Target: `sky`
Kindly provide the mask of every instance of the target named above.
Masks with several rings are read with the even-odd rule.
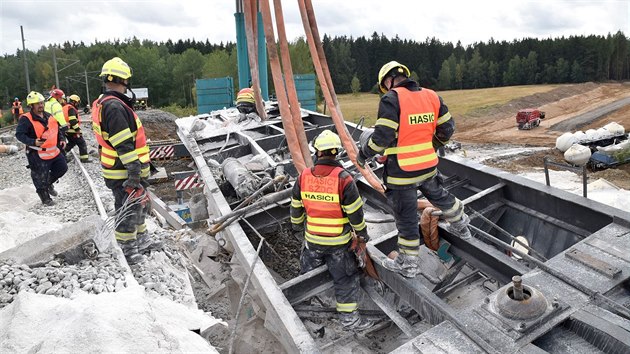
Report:
[[[527,37],[544,38],[577,35],[606,35],[620,30],[630,37],[630,0],[530,0],[514,1],[500,0],[459,1],[451,0],[429,1],[410,0],[406,1],[388,0],[312,0],[321,35],[367,37],[376,32],[391,38],[396,35],[403,39],[422,41],[433,36],[443,42],[461,43],[465,46],[477,42],[486,42],[491,38],[510,41]],[[87,45],[100,41],[133,38],[161,41],[185,39],[208,40],[212,43],[235,41],[235,0],[122,0],[99,1],[81,0],[0,0],[0,55],[15,54],[17,49],[22,47],[20,29],[23,25],[26,48],[33,50],[54,43],[83,41]],[[288,39],[293,40],[304,35],[296,0],[284,0],[283,9]]]

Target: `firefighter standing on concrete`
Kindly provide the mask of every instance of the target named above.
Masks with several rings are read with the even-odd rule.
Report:
[[[339,136],[330,130],[325,130],[314,140],[314,146],[317,152],[317,160],[314,167],[306,169],[302,172],[293,188],[290,212],[292,225],[295,231],[304,231],[305,245],[300,258],[301,272],[305,273],[326,263],[333,279],[338,312],[342,324],[346,329],[361,330],[373,326],[372,321],[361,318],[358,312],[359,283],[360,275],[355,256],[350,248],[352,240],[352,230],[365,242],[369,240],[362,207],[363,202],[359,194],[358,189],[351,175],[335,159],[342,146]]]
[[[65,134],[68,142],[65,148],[65,152],[70,152],[75,145],[79,147],[80,162],[89,162],[89,157],[86,143],[81,132],[78,109],[78,105],[80,102],[80,97],[75,94],[68,96],[68,102],[62,106],[64,116],[68,129]]]
[[[65,97],[64,92],[60,89],[54,88],[56,89],[51,90],[49,99],[46,102],[44,107],[45,111],[53,116],[57,121],[61,131],[64,133],[64,140],[65,138],[65,133],[68,128],[63,112],[62,104]]]
[[[13,102],[12,105],[13,123],[16,124],[20,116],[23,112],[23,110],[21,102],[20,102],[18,97],[15,97]]]
[[[50,195],[55,196],[59,195],[54,189],[53,184],[66,173],[67,169],[66,159],[60,153],[60,148],[64,147],[63,135],[59,129],[57,121],[48,113],[44,111],[44,96],[34,91],[27,95],[27,104],[30,108],[30,112],[23,114],[19,119],[16,131],[16,138],[26,145],[26,152],[32,179],[39,197],[44,205],[55,205]]]
[[[95,102],[92,114],[93,128],[98,143],[103,175],[107,187],[112,190],[115,200],[115,209],[119,212],[127,200],[137,200],[128,210],[131,214],[117,221],[118,225],[115,230],[115,237],[129,263],[134,264],[144,262],[147,258],[141,253],[161,246],[153,241],[147,231],[145,219],[151,207],[146,191],[149,184],[146,180],[149,176],[149,148],[146,143],[145,131],[140,120],[132,108],[136,97],[128,86],[132,73],[131,68],[121,59],[116,57],[104,63],[100,76],[104,79],[105,93]],[[132,92],[133,98],[126,96],[127,89]]]
[[[432,90],[420,87],[416,82],[409,79],[410,73],[407,67],[395,61],[390,61],[379,70],[378,80],[379,88],[384,94],[380,101],[375,129],[367,144],[361,147],[357,160],[358,164],[363,166],[366,159],[378,154],[387,156],[384,168],[383,177],[387,187],[386,196],[393,205],[398,233],[398,254],[395,260],[387,259],[384,266],[407,277],[414,277],[419,273],[418,258],[420,242],[417,205],[417,188],[435,206],[443,210],[443,218],[450,223],[452,232],[463,238],[471,237],[467,226],[469,220],[464,211],[462,202],[444,189],[437,170],[438,158],[435,150],[445,144],[453,134],[455,123],[442,99]]]

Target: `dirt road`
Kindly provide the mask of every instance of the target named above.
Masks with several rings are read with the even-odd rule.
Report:
[[[630,129],[630,83],[614,83],[606,84],[584,83],[585,84],[564,85],[547,93],[528,96],[515,99],[504,105],[484,110],[484,115],[480,117],[478,112],[473,112],[467,115],[459,116],[454,112],[457,125],[457,131],[453,139],[463,142],[476,143],[496,143],[519,144],[527,146],[555,146],[555,139],[564,132],[571,131],[575,128],[582,129],[598,128],[613,120]],[[520,109],[532,107],[546,112],[546,118],[542,121],[540,126],[531,130],[517,130],[515,119],[516,112]],[[610,109],[608,113],[604,107],[615,107]],[[566,126],[567,130],[559,129]]]
[[[545,150],[528,152],[521,156],[497,157],[483,163],[515,173],[543,167],[543,157],[548,156],[558,162],[564,162],[563,154],[555,148],[555,141],[558,136],[568,131],[595,129],[599,128],[610,122],[616,122],[625,127],[626,131],[630,130],[630,83],[616,83],[604,84],[587,83],[576,85],[565,85],[544,94],[537,94],[515,99],[504,105],[484,110],[485,115],[480,117],[478,111],[465,116],[459,116],[454,113],[458,130],[453,139],[463,143],[467,149],[486,149],[490,143],[513,147],[521,146],[525,152],[530,147],[549,147]],[[546,118],[542,121],[540,126],[531,130],[520,130],[516,127],[515,116],[518,109],[531,107],[538,108],[546,112]],[[589,173],[589,179],[603,178],[624,189],[630,189],[630,163],[617,168]]]

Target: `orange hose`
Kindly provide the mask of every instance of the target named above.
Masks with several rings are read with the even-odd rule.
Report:
[[[248,57],[252,82],[252,86],[254,93],[255,102],[258,114],[262,120],[266,120],[266,113],[263,102],[260,87],[258,60],[257,40],[256,1],[254,0],[245,0],[244,9],[246,33],[248,53]]]
[[[300,105],[298,99],[295,85],[290,57],[288,42],[286,36],[281,0],[274,0],[274,12],[276,19],[276,23],[281,55],[283,72],[287,90],[290,109],[292,116],[294,125],[302,154],[304,158],[307,167],[313,166],[313,162],[311,158],[306,158],[311,156],[308,144],[308,140],[306,136],[300,110]]]
[[[327,104],[330,108],[332,118],[343,145],[349,157],[372,187],[378,191],[384,194],[384,187],[378,178],[369,167],[362,168],[357,164],[356,159],[358,152],[356,144],[348,132],[344,119],[338,107],[338,102],[335,94],[327,64],[317,29],[317,26],[312,5],[309,0],[299,0],[298,2],[303,23],[311,55],[321,88]],[[309,8],[307,11],[306,4],[308,3]],[[317,34],[317,41],[315,38]]]
[[[260,2],[270,65],[272,70],[272,75],[275,89],[287,142],[296,170],[300,173],[307,167],[301,151],[300,145],[289,107],[287,96],[281,72],[280,61],[278,57],[278,50],[275,39],[273,29],[270,9],[268,0],[264,0]]]

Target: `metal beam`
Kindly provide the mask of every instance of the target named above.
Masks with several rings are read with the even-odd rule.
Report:
[[[292,305],[301,302],[326,290],[333,287],[332,277],[331,277],[326,265],[323,265],[304,274],[302,274],[282,284],[280,288],[288,300]]]
[[[257,257],[256,252],[244,231],[237,222],[224,229],[222,233],[234,248],[238,260],[245,270],[249,271],[253,267],[252,282],[267,312],[266,326],[275,333],[286,351],[291,353],[297,352],[319,353],[320,349],[316,346],[314,340],[286,298],[268,270],[262,262],[256,262],[255,267],[253,265]],[[205,184],[204,191],[208,200],[209,207],[214,215],[225,215],[232,211],[221,192],[201,151],[196,141],[178,129],[178,135],[189,151]]]

